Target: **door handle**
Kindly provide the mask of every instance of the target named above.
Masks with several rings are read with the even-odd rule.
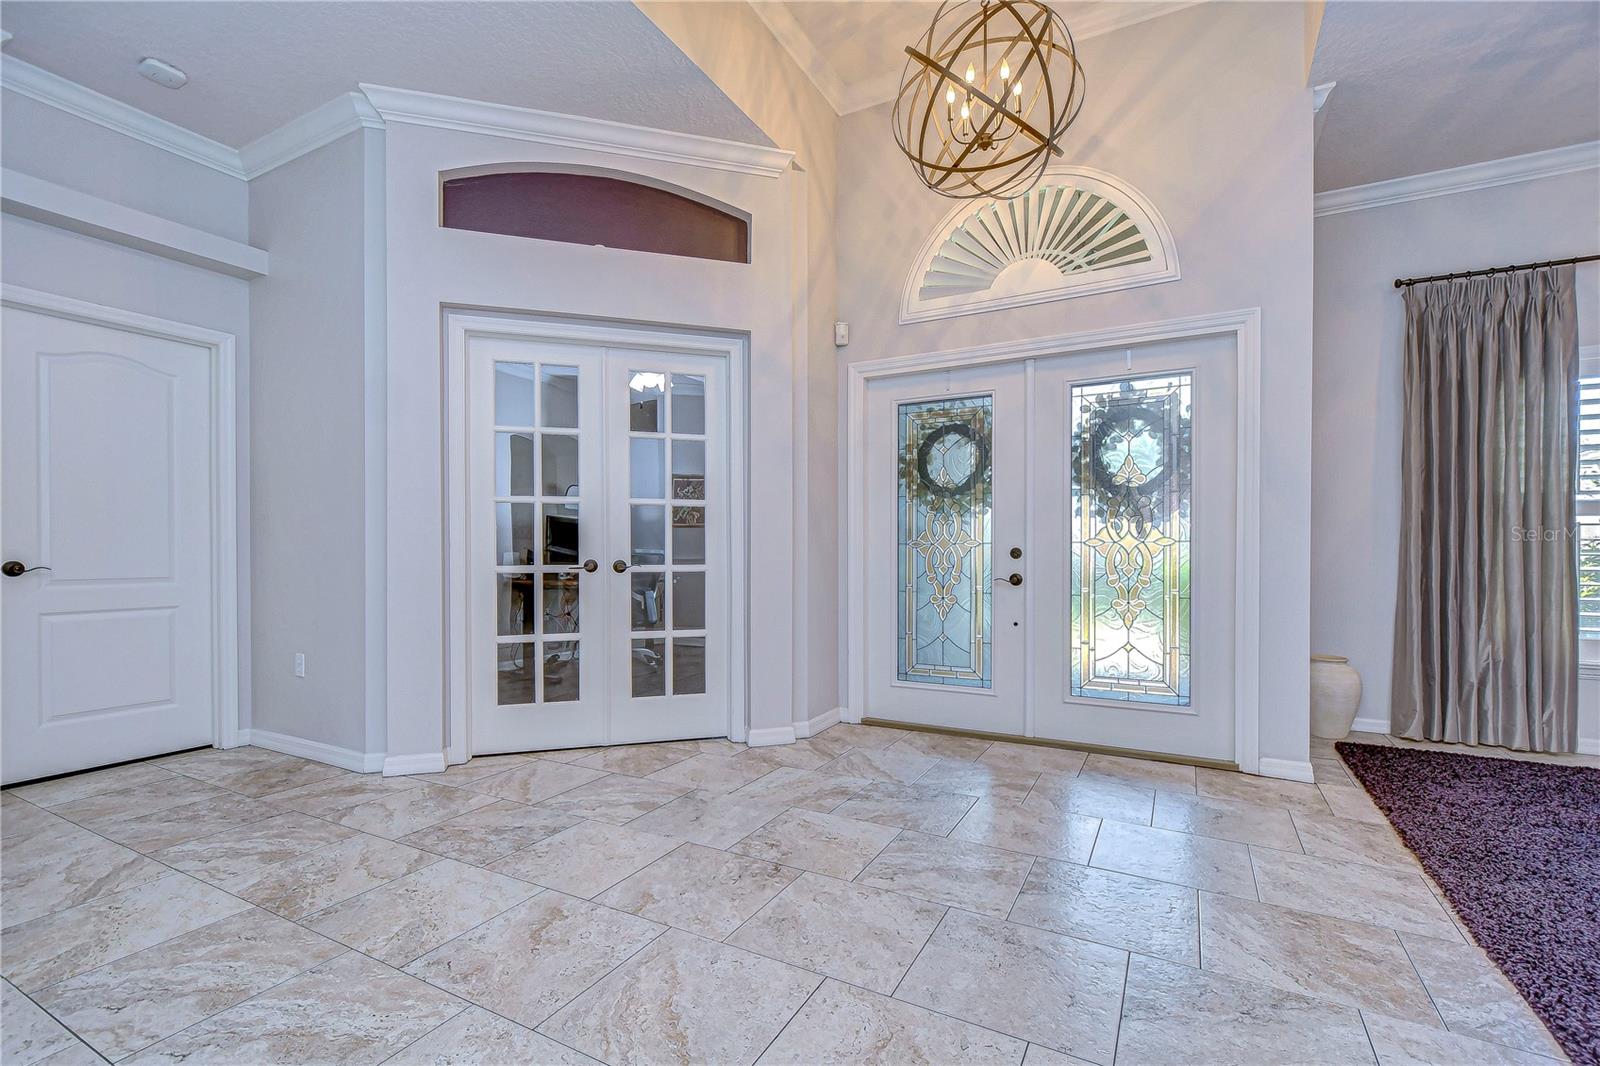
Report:
[[[612,568],[616,573],[621,574],[625,572],[630,568],[628,563],[623,560],[620,559],[613,561]]]
[[[598,564],[596,560],[590,559],[579,565],[577,565],[566,568],[563,572],[568,573],[584,572],[593,573],[598,569]]]
[[[37,566],[29,567],[19,561],[11,560],[0,563],[0,573],[7,577],[18,577],[32,571],[43,570],[48,571],[52,569],[48,566]]]
[[[1023,584],[1023,576],[1019,573],[1014,572],[1007,577],[999,578],[994,578],[994,583],[1007,583],[1013,586],[1019,586]]]

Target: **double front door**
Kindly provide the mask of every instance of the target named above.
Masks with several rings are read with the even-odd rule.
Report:
[[[730,585],[729,402],[725,359],[703,355],[473,333],[466,342],[468,381],[469,696],[472,751],[486,753],[728,735],[729,729]]]
[[[1218,760],[1234,758],[1235,468],[1235,353],[1232,339],[1200,339],[886,378],[869,383],[866,414],[866,715],[892,721]]]

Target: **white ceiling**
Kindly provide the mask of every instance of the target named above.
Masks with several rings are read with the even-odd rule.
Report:
[[[365,82],[529,107],[765,145],[773,143],[632,3],[592,2],[160,2],[100,0],[73,3],[8,0],[0,7],[0,26],[14,35],[4,52],[230,146],[239,147]],[[137,75],[134,64],[147,55],[166,60],[187,72],[191,81],[180,90],[167,90]]]
[[[888,0],[884,2],[831,2],[827,0],[752,0],[752,7],[840,115],[892,100],[898,88],[907,59],[903,49],[925,33],[939,5],[938,0]],[[1063,17],[1077,42],[1187,6],[1193,0],[1055,0],[1049,5]]]
[[[1316,190],[1341,188],[1600,139],[1600,4],[1588,2],[1464,2],[1457,0],[1408,0],[1404,2],[1332,1],[1326,7],[1313,63],[1312,84],[1337,81],[1324,109],[1316,156]]]

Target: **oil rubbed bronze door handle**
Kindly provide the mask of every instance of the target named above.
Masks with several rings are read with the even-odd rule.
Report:
[[[596,560],[590,559],[581,564],[566,568],[564,572],[573,573],[581,571],[591,573],[597,572],[598,564]]]
[[[52,568],[45,566],[37,566],[29,567],[17,560],[10,560],[0,564],[0,573],[7,577],[19,577],[29,572],[41,570],[48,571]]]
[[[1021,586],[1024,580],[1022,574],[1014,572],[1007,577],[994,579],[994,583],[1007,583],[1013,586]]]
[[[621,574],[625,572],[629,569],[629,564],[623,560],[620,559],[613,561],[612,568],[616,573]]]

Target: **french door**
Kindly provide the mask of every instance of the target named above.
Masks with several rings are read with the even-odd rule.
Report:
[[[873,380],[867,394],[867,713],[870,717],[950,728],[1060,740],[1094,746],[1230,761],[1234,753],[1235,356],[1231,339],[1198,339]]]
[[[469,700],[474,754],[727,735],[729,730],[730,570],[729,415],[725,360],[705,355],[541,340],[519,336],[470,334],[466,346],[468,382]]]

